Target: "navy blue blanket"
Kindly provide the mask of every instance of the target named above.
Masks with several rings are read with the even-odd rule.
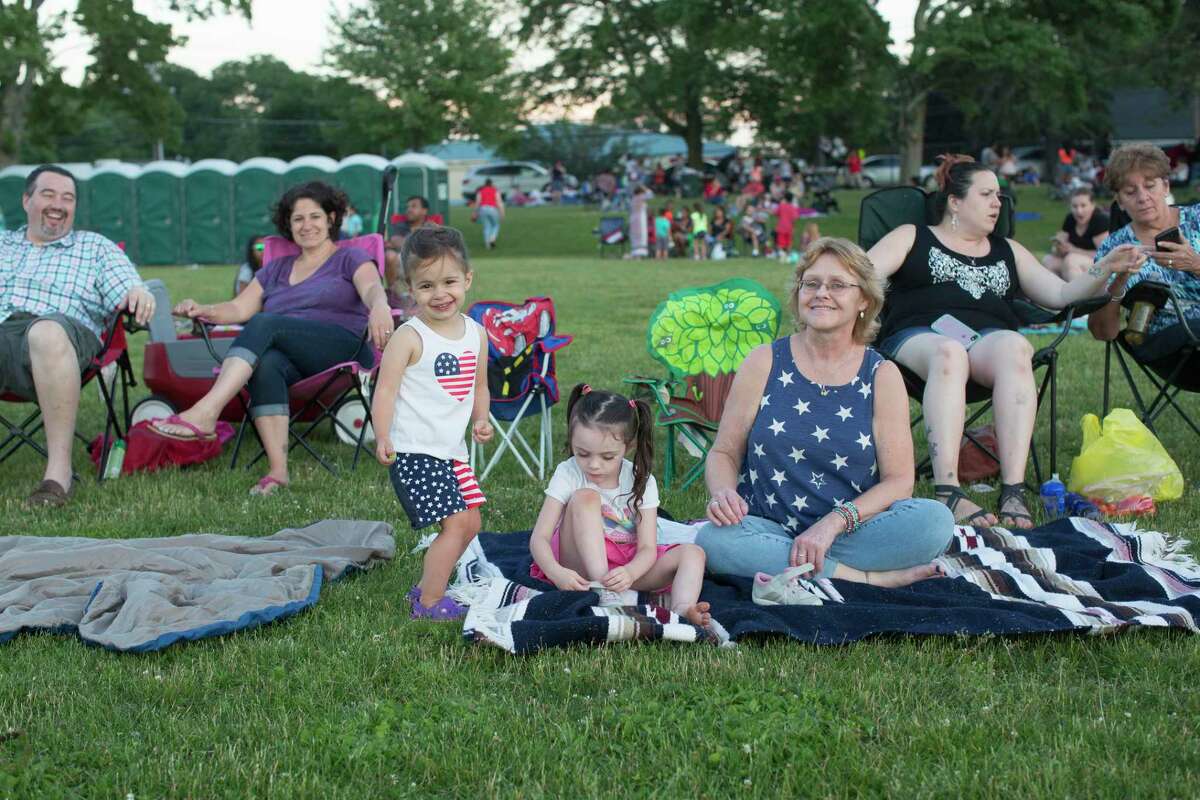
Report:
[[[1195,632],[1200,611],[1200,566],[1186,551],[1187,542],[1133,527],[1075,519],[1058,521],[1021,534],[1000,529],[959,528],[949,552],[940,562],[950,577],[927,580],[902,589],[886,589],[843,581],[833,581],[845,602],[811,606],[765,607],[752,604],[750,580],[727,576],[709,576],[701,597],[711,604],[718,639],[738,640],[755,635],[783,635],[819,645],[843,644],[876,635],[1023,634],[1072,631],[1107,632],[1142,626],[1175,628]],[[476,591],[464,635],[518,652],[533,652],[546,646],[646,638],[703,641],[706,637],[662,610],[647,605],[624,609],[626,620],[616,623],[621,610],[597,608],[597,595],[589,592],[558,592],[550,585],[530,578],[529,533],[482,534],[458,570],[460,581],[487,584],[490,591]]]

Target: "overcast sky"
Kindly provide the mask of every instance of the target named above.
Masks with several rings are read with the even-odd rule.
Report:
[[[328,20],[332,9],[344,10],[353,6],[352,0],[253,0],[253,20],[249,22],[239,15],[222,15],[203,22],[183,22],[182,17],[164,12],[166,4],[163,0],[135,0],[135,8],[154,19],[175,21],[175,31],[189,38],[187,44],[170,52],[170,60],[206,76],[224,61],[243,59],[254,54],[272,54],[298,70],[313,70],[318,66],[328,39]],[[913,13],[917,0],[879,0],[878,5],[881,14],[889,21],[894,45],[906,43],[911,34]],[[76,34],[71,33],[56,47],[57,62],[66,68],[68,82],[78,84],[87,61],[87,43]],[[73,0],[48,0],[44,7],[47,12],[73,10],[76,4]]]

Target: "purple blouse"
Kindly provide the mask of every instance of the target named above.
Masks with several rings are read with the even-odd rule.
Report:
[[[362,333],[367,323],[368,313],[353,282],[353,275],[360,265],[372,260],[367,252],[359,248],[340,248],[308,278],[295,285],[290,285],[289,280],[297,256],[287,256],[271,261],[254,276],[263,288],[263,311],[340,326],[357,335]]]

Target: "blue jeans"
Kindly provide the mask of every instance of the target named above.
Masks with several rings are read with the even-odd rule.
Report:
[[[883,571],[907,568],[930,562],[945,552],[952,538],[954,527],[953,516],[944,504],[928,499],[907,499],[896,502],[888,509],[868,519],[852,534],[838,536],[825,555],[824,567],[817,577],[831,577],[839,563],[864,571]],[[752,577],[759,571],[774,575],[786,570],[794,539],[784,527],[773,521],[747,515],[737,526],[718,526],[708,523],[699,530],[696,541],[705,551],[709,573]]]
[[[490,244],[496,240],[500,227],[500,215],[497,207],[493,206],[480,206],[478,210],[478,215],[483,227],[483,237],[485,244]]]
[[[288,385],[317,374],[339,363],[354,360],[368,368],[374,364],[374,354],[369,342],[338,325],[307,320],[280,314],[258,313],[249,320],[226,353],[226,358],[237,357],[249,363],[253,372],[247,386],[251,399],[250,412],[252,417],[289,414]]]

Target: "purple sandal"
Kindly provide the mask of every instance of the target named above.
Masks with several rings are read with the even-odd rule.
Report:
[[[461,619],[467,614],[467,607],[460,604],[449,597],[445,596],[431,606],[423,606],[418,596],[412,603],[411,619],[425,619],[439,621],[449,621]]]

